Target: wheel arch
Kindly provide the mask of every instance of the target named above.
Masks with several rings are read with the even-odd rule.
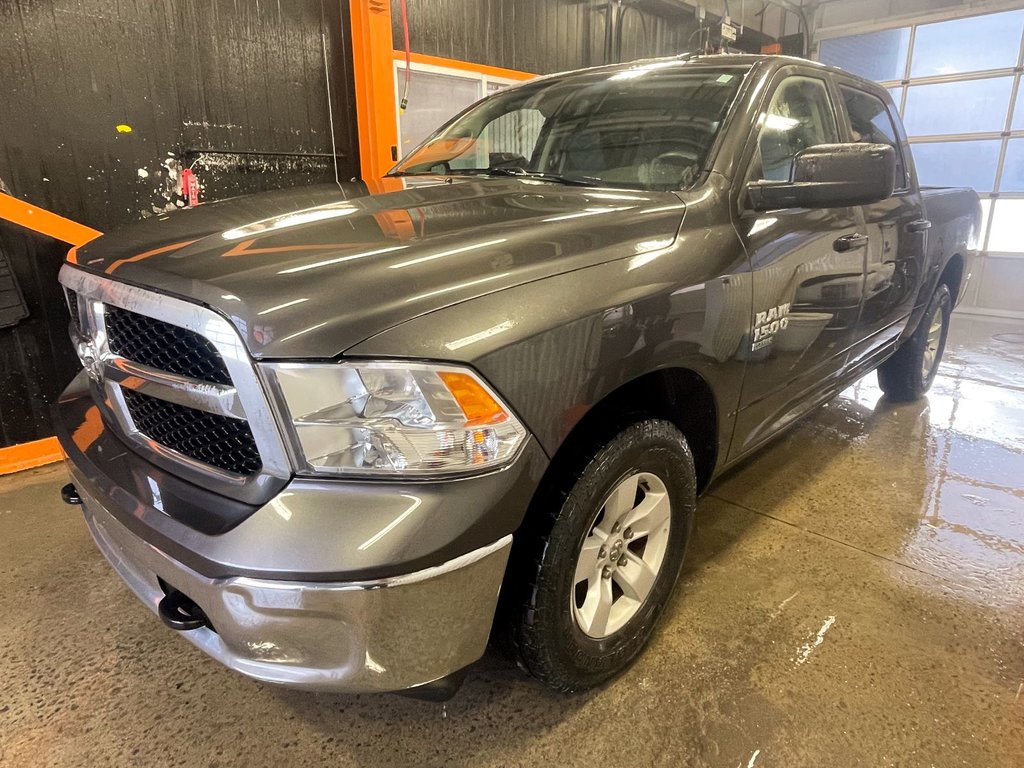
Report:
[[[703,490],[711,480],[718,460],[719,418],[716,398],[710,384],[696,371],[682,366],[654,370],[638,376],[610,391],[588,409],[561,441],[553,456],[546,475],[559,476],[579,470],[599,448],[630,424],[648,418],[664,419],[675,425],[685,436],[693,454],[699,491]],[[542,481],[541,486],[550,485]]]
[[[961,297],[961,292],[963,288],[963,282],[965,266],[965,261],[963,256],[959,253],[954,253],[947,261],[943,268],[939,278],[939,284],[945,284],[949,290],[955,307],[958,304]]]

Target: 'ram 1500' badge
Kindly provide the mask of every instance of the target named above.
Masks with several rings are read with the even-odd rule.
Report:
[[[770,345],[776,333],[787,328],[789,323],[789,317],[790,303],[785,303],[765,311],[757,312],[754,323],[751,350],[755,351]]]

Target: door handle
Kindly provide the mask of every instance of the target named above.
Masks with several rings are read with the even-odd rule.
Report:
[[[841,236],[834,241],[833,246],[834,250],[838,252],[846,252],[865,247],[868,243],[869,239],[867,235],[859,233],[853,233]]]
[[[924,232],[931,228],[932,224],[928,219],[919,219],[910,222],[905,225],[905,231],[911,234]]]

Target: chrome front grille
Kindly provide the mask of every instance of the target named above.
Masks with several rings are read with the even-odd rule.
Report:
[[[261,502],[288,479],[292,470],[257,372],[234,326],[211,309],[120,283],[66,265],[59,276],[68,291],[69,302],[78,301],[78,322],[71,325],[72,336],[106,420],[153,462],[183,477],[251,503]]]
[[[222,359],[209,341],[190,330],[113,306],[108,305],[103,308],[108,345],[112,353],[126,359],[162,371],[216,384],[231,385],[231,379]]]
[[[138,431],[170,449],[199,461],[235,474],[246,476],[258,472],[261,467],[260,456],[247,422],[183,406],[173,402],[152,397],[135,390],[122,389],[122,394],[133,423]]]

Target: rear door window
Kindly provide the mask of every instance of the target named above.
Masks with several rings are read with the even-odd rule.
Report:
[[[889,111],[883,101],[870,93],[843,85],[839,87],[850,122],[852,140],[856,142],[888,144],[893,147],[896,153],[895,189],[899,191],[908,187],[907,172],[894,122]]]

